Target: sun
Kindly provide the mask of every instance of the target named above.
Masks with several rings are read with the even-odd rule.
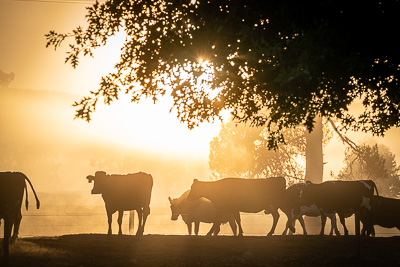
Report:
[[[156,153],[178,156],[185,156],[208,157],[209,151],[209,145],[213,138],[218,135],[221,127],[221,121],[216,121],[213,123],[203,123],[195,129],[189,130],[186,124],[180,122],[175,111],[170,111],[173,104],[173,98],[167,94],[154,103],[151,99],[143,99],[138,103],[132,103],[129,94],[125,94],[120,92],[119,99],[108,105],[104,105],[101,100],[97,103],[96,110],[92,116],[92,120],[88,125],[96,134],[98,139],[124,146],[131,149],[137,149],[149,151]],[[119,59],[121,50],[126,36],[123,30],[110,38],[107,45],[96,52],[97,61],[96,72],[106,75],[111,72],[116,71],[113,67]],[[213,74],[213,68],[211,62],[204,58],[198,58],[198,61],[193,63],[205,70],[203,75],[200,77],[199,82],[211,79]],[[191,66],[184,66],[180,70],[180,75],[182,79],[191,79]],[[205,90],[207,93],[212,94],[212,90],[204,86],[203,82],[203,87],[199,87],[199,90]]]
[[[205,123],[190,131],[185,124],[181,123],[173,112],[169,113],[172,105],[172,98],[167,96],[158,101],[154,104],[152,100],[142,100],[139,104],[131,103],[128,95],[121,95],[120,99],[109,106],[99,103],[93,116],[89,126],[96,134],[98,139],[117,144],[132,149],[139,149],[154,153],[176,156],[193,157],[208,157],[209,151],[209,145],[213,138],[218,135],[221,127],[221,122]]]

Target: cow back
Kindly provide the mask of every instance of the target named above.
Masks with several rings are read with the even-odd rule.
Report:
[[[116,209],[131,210],[136,209],[141,207],[145,207],[149,206],[151,198],[151,194],[153,183],[153,179],[151,175],[141,172],[139,173],[130,174],[124,175],[108,175],[106,180],[105,186],[102,190],[102,195],[106,205],[110,205],[115,207]]]
[[[26,176],[22,173],[18,172],[0,172],[0,218],[3,217],[5,212],[12,211],[20,210],[21,208],[23,198],[24,190],[26,186],[25,179]]]
[[[237,211],[248,212],[259,212],[263,210],[269,210],[272,206],[276,206],[283,200],[286,186],[286,180],[282,177],[273,177],[275,178],[259,179],[225,178],[217,181],[205,182],[195,181],[192,186],[192,191],[196,191],[193,195],[204,197],[211,200],[219,212],[226,213],[232,213]]]
[[[400,199],[389,198],[385,197],[377,196],[373,196],[372,201],[371,217],[373,225],[378,225],[389,228],[396,227],[400,230]]]
[[[324,211],[329,212],[352,212],[360,210],[365,199],[371,199],[373,194],[374,189],[367,186],[361,181],[329,181],[319,184],[315,184],[307,183],[307,186],[303,188],[301,203],[308,206],[315,204]]]

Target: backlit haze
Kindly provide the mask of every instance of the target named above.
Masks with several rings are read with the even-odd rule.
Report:
[[[165,98],[155,104],[150,100],[144,101],[137,105],[130,103],[129,98],[122,94],[120,100],[108,106],[99,102],[90,123],[80,120],[73,120],[75,112],[72,104],[96,89],[102,76],[110,72],[118,58],[124,36],[121,34],[111,39],[108,45],[95,51],[94,58],[82,57],[76,70],[68,64],[64,64],[65,52],[64,47],[56,51],[45,48],[46,40],[44,35],[52,30],[66,34],[79,25],[85,26],[84,17],[86,13],[84,1],[30,1],[0,0],[0,69],[6,73],[15,72],[15,78],[6,89],[0,88],[0,171],[20,171],[25,173],[31,180],[45,207],[46,201],[50,199],[53,205],[58,201],[65,204],[65,200],[55,199],[45,194],[78,192],[81,199],[74,200],[77,206],[83,200],[92,205],[103,205],[100,196],[89,195],[92,185],[87,183],[86,176],[102,169],[108,173],[125,173],[143,171],[153,175],[154,183],[152,198],[152,207],[164,207],[169,209],[168,196],[177,197],[189,188],[194,178],[201,180],[211,179],[208,164],[209,143],[219,132],[221,123],[203,124],[191,131],[178,121],[174,112],[169,113],[172,104],[171,99]],[[329,180],[331,171],[337,174],[342,165],[344,147],[335,134],[331,142],[324,150],[324,178]],[[398,141],[398,130],[390,130],[385,138],[378,138],[379,142],[390,146],[392,152],[400,156],[400,145]],[[365,134],[352,133],[348,136],[355,142],[371,137]],[[24,224],[21,228],[23,236]]]

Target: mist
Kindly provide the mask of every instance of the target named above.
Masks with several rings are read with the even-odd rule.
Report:
[[[55,235],[79,233],[106,233],[107,221],[102,195],[91,195],[92,184],[88,183],[86,176],[102,170],[110,174],[124,174],[142,171],[152,175],[154,182],[151,203],[151,214],[158,214],[153,219],[149,218],[149,225],[153,224],[161,233],[165,233],[165,223],[170,223],[170,216],[168,196],[176,197],[191,187],[193,179],[207,180],[210,176],[208,168],[208,156],[194,151],[192,156],[173,154],[169,151],[163,151],[161,147],[159,152],[153,150],[135,149],[130,146],[125,146],[114,140],[109,140],[97,132],[99,128],[80,120],[73,120],[74,110],[71,104],[82,96],[52,91],[12,89],[1,89],[0,94],[0,149],[2,153],[0,160],[0,171],[19,171],[25,173],[32,182],[41,202],[41,208],[36,211],[32,191],[28,188],[30,207],[28,211],[23,208],[23,218],[20,231],[21,236],[40,235]],[[187,233],[186,227],[183,222],[174,222],[178,227],[177,232]],[[128,216],[124,215],[124,233],[127,233]],[[138,129],[145,129],[147,125],[139,125]],[[117,227],[115,215],[113,226]],[[162,222],[153,222],[156,217]]]
[[[0,163],[0,171],[19,171],[25,173],[32,182],[41,202],[41,209],[35,210],[33,193],[28,189],[30,207],[28,211],[22,208],[23,216],[19,236],[56,236],[68,234],[93,233],[105,234],[107,230],[107,217],[101,195],[91,195],[92,184],[88,183],[86,176],[92,175],[99,170],[105,171],[110,174],[124,174],[142,171],[152,175],[154,182],[151,203],[151,212],[146,225],[145,234],[187,234],[187,227],[180,217],[177,221],[170,221],[171,215],[168,198],[177,198],[191,186],[193,179],[206,180],[211,179],[208,160],[209,143],[204,139],[200,141],[201,132],[194,133],[191,139],[183,140],[179,136],[174,140],[168,136],[164,117],[158,118],[164,121],[164,128],[151,135],[153,139],[159,132],[159,138],[153,142],[153,146],[145,149],[146,143],[136,147],[135,139],[124,145],[125,140],[118,140],[118,135],[112,136],[113,131],[122,131],[124,125],[136,127],[126,130],[125,135],[132,135],[132,139],[137,138],[136,131],[145,131],[147,127],[158,130],[154,117],[145,124],[146,120],[121,122],[122,129],[112,128],[119,124],[111,121],[119,119],[109,115],[104,125],[100,127],[95,121],[90,123],[73,119],[74,109],[71,105],[75,101],[81,99],[81,96],[55,91],[26,90],[18,89],[0,89],[0,148],[1,152]],[[263,213],[251,214],[242,213],[242,220],[246,235],[265,235],[272,224],[272,217]],[[325,171],[325,179],[329,176],[329,172],[337,170],[334,166],[342,167],[343,150],[336,151],[341,144],[334,140],[324,149]],[[284,229],[286,218],[282,213],[275,233],[280,234]],[[387,138],[379,140],[390,144],[398,136],[396,131],[389,131]],[[389,229],[378,229],[377,235],[398,235],[397,231]],[[129,229],[128,222],[129,212],[125,212],[123,220],[123,233],[128,234]],[[221,226],[221,235],[232,235],[229,224]],[[205,235],[210,228],[211,224],[201,224],[199,235]],[[320,224],[316,221],[315,225],[306,225],[309,232],[315,227],[315,232],[319,231]],[[116,213],[113,222],[113,234],[117,233]],[[349,229],[353,229],[352,219],[347,219]],[[137,228],[137,215],[135,215],[135,233]],[[98,118],[108,113],[106,109]],[[364,135],[352,135],[363,139]],[[396,146],[392,145],[392,149],[397,152]],[[327,222],[326,231],[331,226]],[[155,117],[161,116],[156,112]]]

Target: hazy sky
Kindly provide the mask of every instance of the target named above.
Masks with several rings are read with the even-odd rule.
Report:
[[[71,94],[71,100],[78,100],[92,90],[96,90],[101,76],[111,71],[115,62],[118,58],[122,35],[112,39],[107,47],[95,50],[95,58],[82,58],[78,68],[74,69],[69,65],[64,64],[65,50],[61,49],[56,52],[50,48],[45,48],[46,40],[44,35],[51,30],[63,33],[69,32],[77,26],[85,24],[86,5],[78,3],[84,1],[60,0],[0,0],[0,69],[7,73],[15,72],[15,79],[9,86],[13,88],[58,91],[65,92]],[[72,101],[43,112],[58,112],[64,114],[64,119],[74,127],[80,127],[86,136],[91,136],[95,139],[100,139],[103,143],[114,144],[131,149],[144,149],[168,156],[194,157],[201,158],[206,162],[208,158],[209,142],[219,131],[219,124],[206,124],[197,129],[190,131],[175,119],[175,115],[168,113],[171,106],[170,100],[166,99],[156,105],[146,102],[139,105],[131,105],[128,99],[123,99],[110,107],[100,104],[89,125],[82,121],[78,120],[73,121],[74,110],[70,105]],[[325,178],[328,178],[331,170],[336,172],[342,165],[344,147],[335,136],[324,152],[325,170]],[[400,154],[400,146],[397,141],[398,130],[391,130],[381,142],[390,146],[393,153]],[[359,133],[349,135],[355,141],[369,137]],[[70,127],[66,128],[66,132],[71,131]]]
[[[32,1],[0,0],[0,69],[6,72],[13,72],[16,74],[15,79],[12,84],[13,87],[22,88],[53,90],[59,90],[82,94],[97,86],[100,76],[111,69],[101,67],[106,65],[102,60],[111,56],[109,52],[102,58],[100,53],[95,60],[83,60],[82,65],[78,69],[74,70],[68,65],[64,65],[65,51],[61,50],[55,53],[53,49],[45,49],[46,40],[44,35],[51,30],[55,30],[63,33],[69,32],[78,25],[84,24],[85,4]],[[90,61],[88,66],[85,61]]]
[[[90,124],[80,120],[73,120],[75,110],[71,106],[73,102],[88,94],[90,90],[96,90],[101,76],[111,71],[118,58],[122,35],[112,39],[107,47],[95,50],[95,58],[82,58],[78,68],[74,69],[69,65],[64,64],[65,50],[45,49],[46,40],[44,35],[51,30],[66,33],[78,26],[85,24],[86,5],[74,3],[64,0],[60,2],[0,0],[0,69],[6,73],[15,72],[15,79],[9,86],[11,90],[3,90],[0,94],[1,111],[0,118],[0,148],[3,155],[0,159],[0,171],[23,171],[31,178],[38,191],[82,190],[89,193],[92,185],[87,183],[85,177],[97,170],[103,170],[109,173],[123,173],[143,171],[153,174],[155,183],[153,200],[159,203],[167,202],[167,196],[176,197],[189,188],[193,178],[208,179],[208,163],[209,141],[219,133],[220,124],[205,124],[190,132],[185,125],[179,123],[174,114],[169,113],[171,103],[169,99],[164,99],[155,105],[148,101],[135,105],[131,104],[126,97],[110,106],[99,104]]]
[[[118,57],[123,38],[121,34],[111,40],[107,47],[97,49],[94,58],[82,58],[77,69],[73,69],[69,64],[64,64],[65,49],[56,50],[49,48],[45,48],[46,40],[44,35],[51,30],[55,30],[61,33],[68,33],[77,26],[85,24],[84,15],[86,14],[85,5],[70,0],[30,1],[0,0],[0,69],[7,73],[14,72],[16,77],[9,87],[17,88],[61,91],[70,93],[77,94],[76,101],[84,95],[88,95],[89,91],[97,89],[101,76],[111,72]],[[151,145],[153,149],[164,146],[170,151],[182,152],[194,149],[203,156],[208,154],[207,146],[212,137],[218,133],[219,125],[205,125],[193,131],[188,130],[175,119],[175,114],[168,114],[172,103],[166,99],[154,105],[148,101],[137,106],[129,104],[129,99],[125,98],[110,107],[105,107],[100,103],[98,112],[94,115],[92,124],[98,125],[107,124],[106,129],[99,127],[104,131],[104,135],[130,146],[146,146]],[[154,135],[165,136],[150,144],[145,139],[154,139]],[[69,108],[72,120],[74,110]],[[166,138],[172,142],[166,143]],[[116,118],[117,114],[121,118]]]

